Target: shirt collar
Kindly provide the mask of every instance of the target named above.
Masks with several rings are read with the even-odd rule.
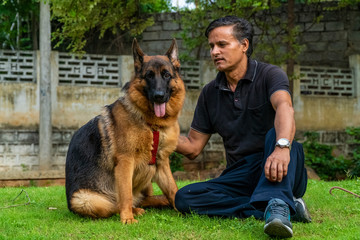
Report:
[[[244,77],[240,80],[248,80],[252,82],[254,80],[254,76],[256,68],[256,61],[251,59],[248,59],[248,67]],[[223,72],[218,72],[217,77],[216,75],[215,82],[216,82],[215,87],[216,87],[222,90],[229,90],[228,85],[226,79],[225,73]]]

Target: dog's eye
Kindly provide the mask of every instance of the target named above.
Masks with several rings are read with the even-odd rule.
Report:
[[[145,78],[150,80],[153,79],[154,75],[155,74],[151,71],[150,71],[145,74]]]
[[[166,80],[170,80],[171,78],[171,74],[168,72],[164,72],[163,74],[163,78]]]

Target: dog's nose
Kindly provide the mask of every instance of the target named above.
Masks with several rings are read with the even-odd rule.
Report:
[[[154,95],[155,101],[162,101],[165,95],[165,92],[163,91],[155,91]]]

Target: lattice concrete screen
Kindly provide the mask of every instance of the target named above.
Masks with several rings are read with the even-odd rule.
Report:
[[[181,65],[181,75],[184,81],[185,85],[187,89],[200,89],[201,85],[200,76],[200,61],[193,61],[191,62],[182,62]]]
[[[36,82],[36,51],[14,51],[0,50],[0,82]]]
[[[89,54],[83,55],[81,59],[80,59],[74,55],[72,55],[65,53],[59,53],[59,83],[62,84],[83,85],[92,86],[121,86],[120,73],[119,67],[120,63],[120,57],[116,56],[98,55],[91,55]]]
[[[121,82],[121,56],[84,54],[81,58],[67,53],[58,53],[58,66],[52,66],[58,68],[58,80],[59,84],[94,86],[104,86],[121,87],[124,83]],[[36,67],[37,61],[36,56],[36,51],[14,51],[0,50],[0,82],[36,82]],[[183,62],[181,68],[181,74],[184,80],[187,89],[201,89],[200,70],[200,61],[193,61],[191,62]]]
[[[354,75],[351,69],[330,68],[320,67],[300,67],[300,93],[303,95],[315,96],[338,97],[355,97],[355,81]]]

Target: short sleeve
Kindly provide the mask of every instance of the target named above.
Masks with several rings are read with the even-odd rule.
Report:
[[[269,97],[270,98],[273,93],[280,90],[284,90],[286,91],[291,95],[289,88],[289,81],[287,76],[285,72],[280,68],[276,66],[272,66],[269,70],[268,75],[267,73],[268,78],[266,82],[267,88],[267,93]]]

